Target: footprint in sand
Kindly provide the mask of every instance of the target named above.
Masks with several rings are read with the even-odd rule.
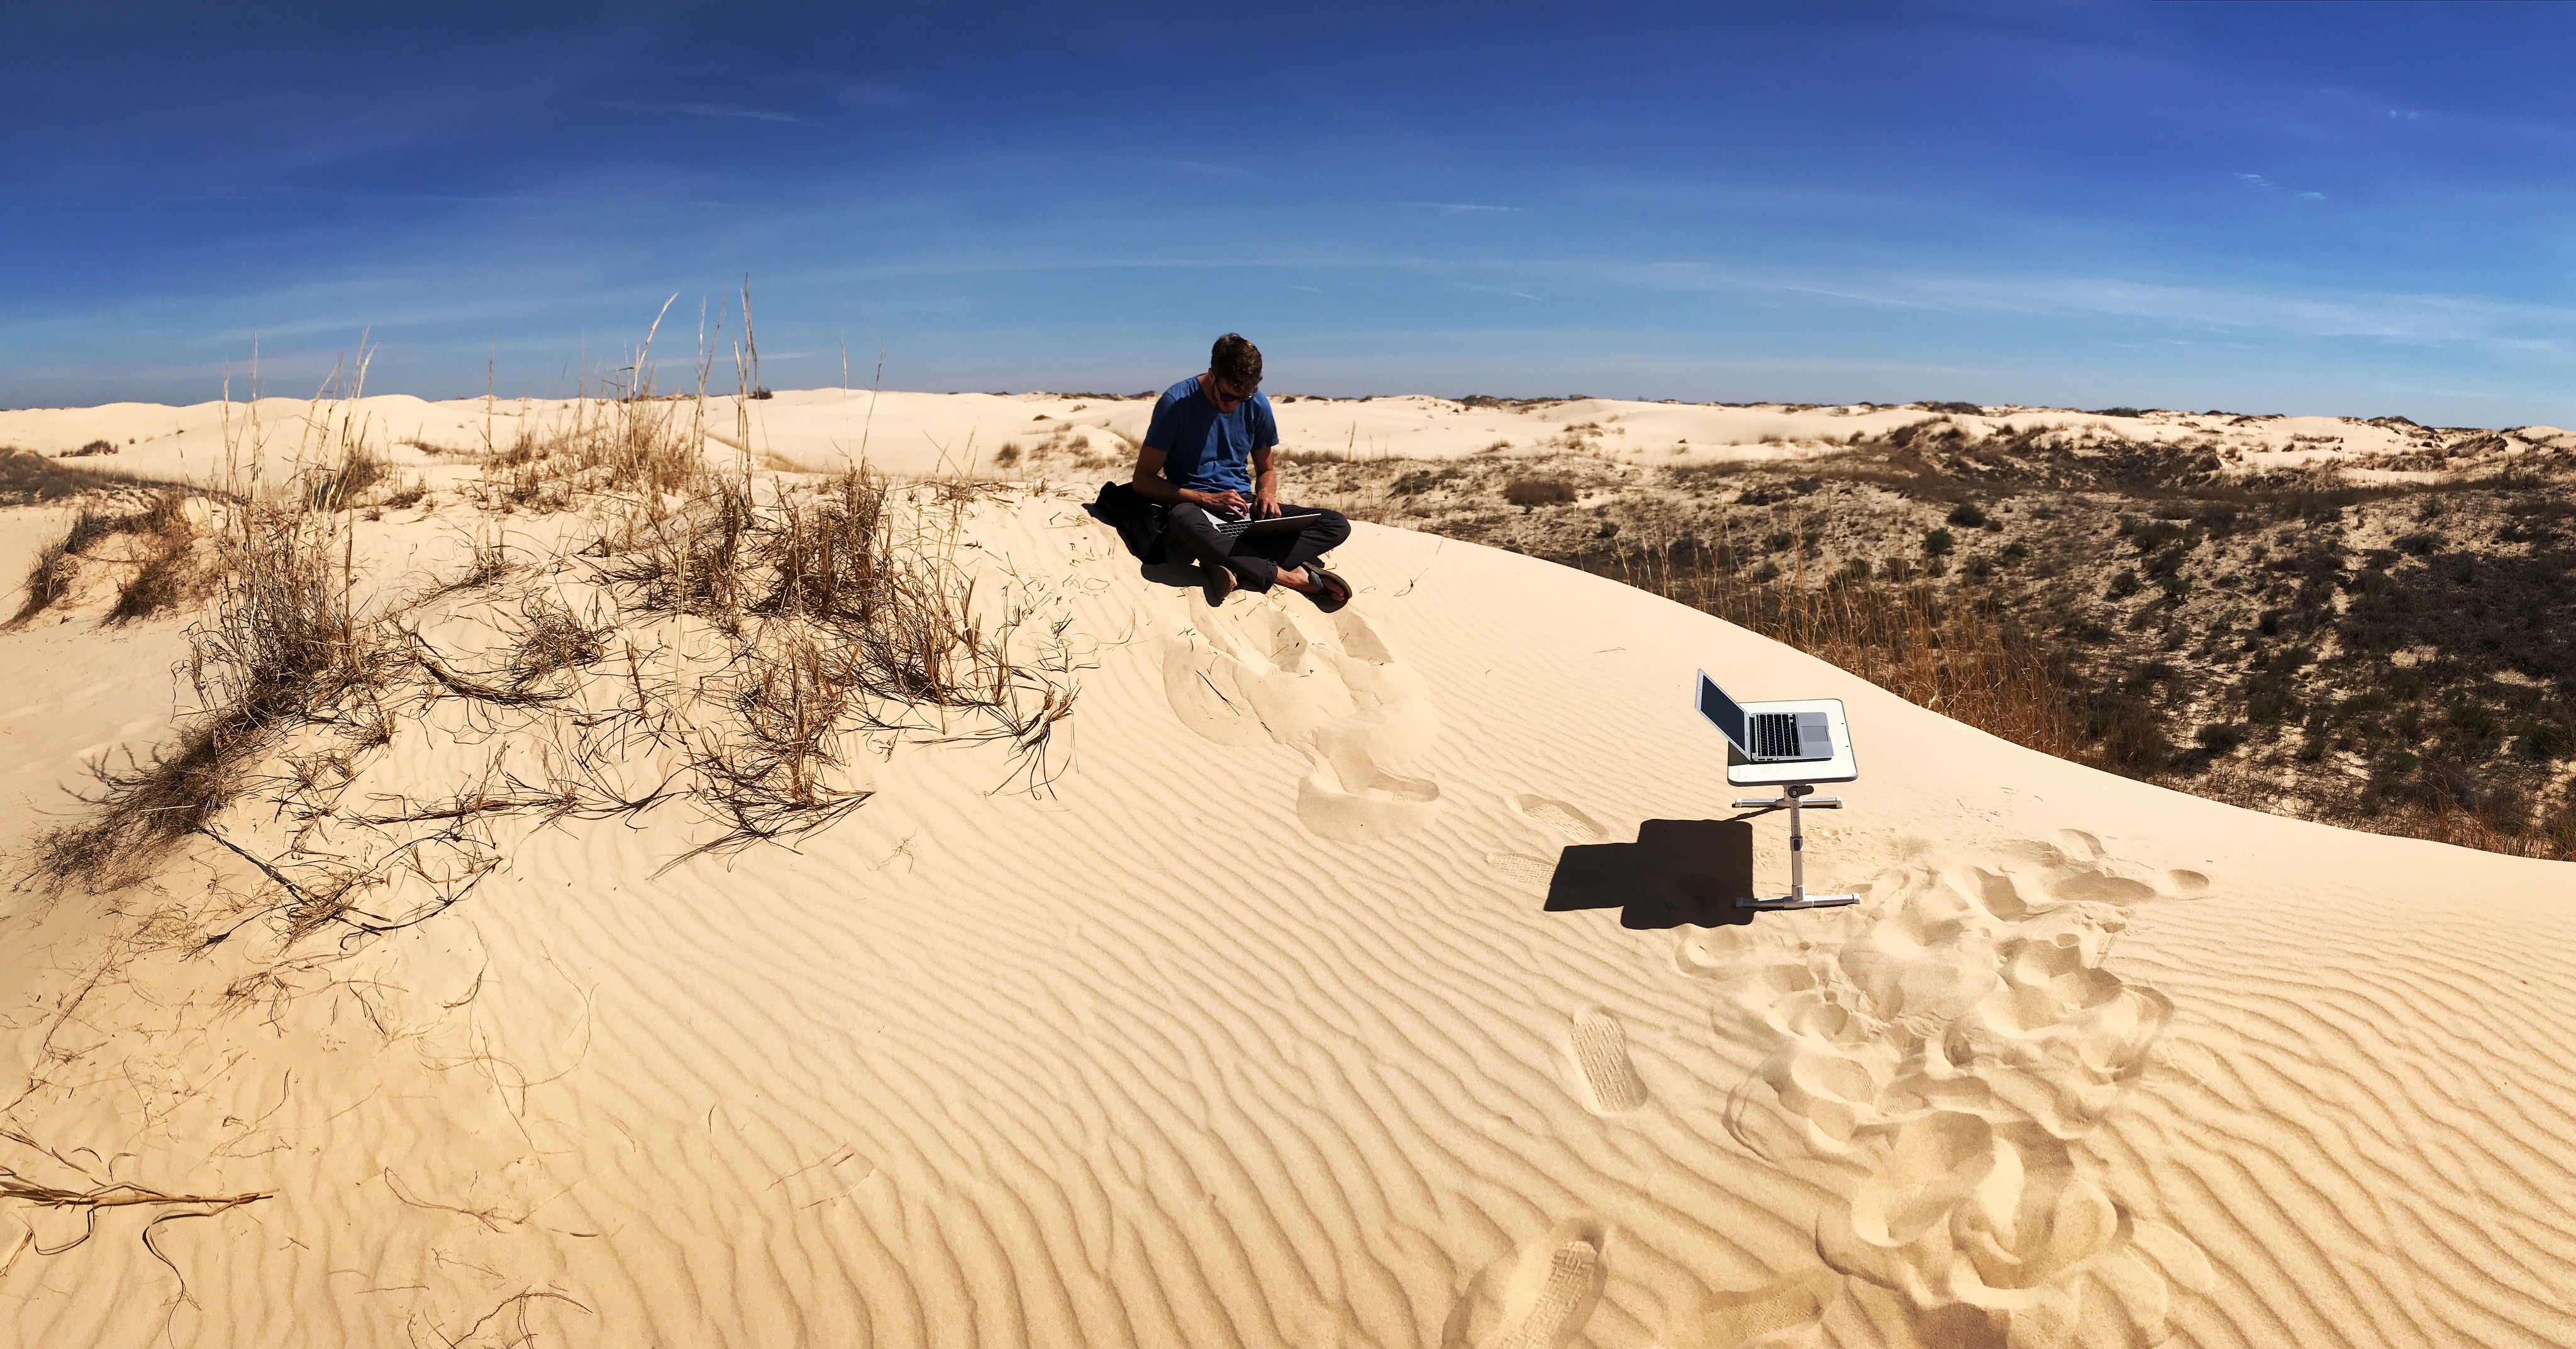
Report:
[[[1712,929],[1685,940],[1680,967],[1725,983],[1734,1005],[1774,1047],[1730,1109],[1730,1126],[1751,1146],[1753,1093],[1767,1086],[1806,1151],[1861,1161],[1867,1176],[1846,1206],[1828,1208],[1818,1222],[1817,1248],[1853,1296],[1893,1315],[1928,1343],[2155,1343],[2169,1334],[2169,1287],[2204,1287],[2208,1265],[2189,1240],[2134,1215],[2078,1172],[2074,1145],[2101,1125],[2142,1070],[2173,1009],[2158,991],[2131,986],[2102,966],[2133,904],[2205,894],[2210,882],[2200,873],[2143,869],[2106,855],[2097,839],[2068,830],[2062,847],[2030,842],[1915,861],[1873,880],[1862,905],[1812,916],[1806,923]]]
[[[1649,1096],[1629,1054],[1623,1026],[1610,1011],[1589,1006],[1572,1016],[1570,1044],[1589,1108],[1600,1115],[1623,1114],[1644,1105]]]
[[[1549,885],[1555,873],[1556,864],[1551,860],[1522,853],[1497,851],[1486,854],[1487,863],[1498,873],[1508,879],[1525,884],[1541,887]]]
[[[1601,840],[1607,832],[1599,823],[1571,804],[1534,794],[1516,794],[1505,799],[1512,810],[1549,831],[1575,843],[1592,843]],[[1486,860],[1499,874],[1514,881],[1544,887],[1551,883],[1557,869],[1557,858],[1510,851],[1497,851],[1486,854]]]
[[[1579,1335],[1594,1310],[1606,1277],[1603,1228],[1586,1220],[1569,1220],[1477,1275],[1454,1307],[1441,1341],[1442,1349],[1558,1349]]]
[[[1534,794],[1520,794],[1509,798],[1510,807],[1525,817],[1575,843],[1593,843],[1601,840],[1607,832],[1601,824],[1577,808],[1565,802]]]
[[[1396,658],[1364,617],[1348,610],[1326,616],[1263,597],[1199,614],[1195,635],[1172,639],[1165,650],[1165,692],[1181,722],[1206,738],[1229,745],[1283,744],[1306,753],[1311,769],[1299,785],[1297,804],[1301,822],[1320,836],[1347,842],[1400,835],[1426,824],[1438,811],[1441,791],[1435,782],[1406,772],[1436,738],[1439,720],[1421,678]]]
[[[1822,1317],[1842,1291],[1843,1276],[1829,1269],[1815,1269],[1756,1289],[1707,1295],[1692,1324],[1674,1341],[1675,1349],[1823,1349]]]

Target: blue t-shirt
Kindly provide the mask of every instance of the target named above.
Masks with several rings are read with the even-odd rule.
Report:
[[[1227,413],[1218,413],[1215,404],[1201,393],[1201,379],[1194,377],[1171,387],[1162,395],[1153,412],[1143,444],[1165,452],[1164,477],[1178,487],[1204,491],[1234,490],[1248,495],[1254,490],[1247,465],[1252,451],[1278,444],[1275,420],[1266,396],[1257,392]]]

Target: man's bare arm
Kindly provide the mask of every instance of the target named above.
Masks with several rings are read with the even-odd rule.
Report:
[[[1233,514],[1242,513],[1246,503],[1242,494],[1229,490],[1220,494],[1181,488],[1164,476],[1165,451],[1145,444],[1140,449],[1130,485],[1140,495],[1166,505],[1175,505],[1185,501]]]
[[[1268,518],[1278,515],[1278,479],[1273,446],[1260,446],[1251,451],[1255,487],[1253,517]]]

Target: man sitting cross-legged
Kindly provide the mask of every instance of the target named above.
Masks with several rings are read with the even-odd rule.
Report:
[[[1239,335],[1230,333],[1215,341],[1208,372],[1173,386],[1159,399],[1140,450],[1131,485],[1138,494],[1170,506],[1164,546],[1169,557],[1198,561],[1210,605],[1218,604],[1238,586],[1261,593],[1276,583],[1309,596],[1326,613],[1347,605],[1353,590],[1341,577],[1319,565],[1321,556],[1349,536],[1349,523],[1339,512],[1279,503],[1274,448],[1279,438],[1269,402],[1258,391],[1262,370],[1260,351]],[[1282,515],[1316,515],[1298,529],[1230,537],[1217,527],[1220,519],[1274,519]]]

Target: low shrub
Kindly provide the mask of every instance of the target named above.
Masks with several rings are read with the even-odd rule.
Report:
[[[2106,767],[2135,777],[2166,765],[2173,750],[2162,729],[2161,719],[2149,701],[2137,695],[2112,692],[2094,695],[2087,700],[2084,737],[2097,744]]]
[[[2130,539],[2141,556],[2146,555],[2184,541],[2187,531],[2183,525],[2171,521],[2157,520],[2136,520],[2123,516],[2121,534]]]
[[[1544,505],[1570,504],[1577,499],[1578,494],[1571,480],[1557,476],[1515,477],[1505,485],[1503,496],[1507,503],[1529,510]]]

